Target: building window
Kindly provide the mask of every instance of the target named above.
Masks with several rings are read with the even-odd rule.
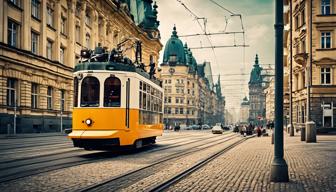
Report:
[[[76,25],[75,29],[75,33],[76,34],[75,37],[76,35],[75,39],[76,37],[76,42],[79,43],[80,43],[80,26],[78,25]]]
[[[52,50],[53,42],[49,40],[47,40],[46,50],[47,48],[46,53],[48,55],[46,55],[48,59],[52,59]]]
[[[179,114],[179,108],[175,108],[175,114]]]
[[[7,81],[7,99],[6,97],[7,102],[7,106],[16,106],[17,94],[17,79],[11,78],[10,77]]]
[[[31,49],[32,53],[37,54],[38,54],[38,47],[39,41],[38,43],[39,37],[39,35],[37,33],[33,32],[31,32]]]
[[[91,19],[90,12],[88,11],[86,11],[85,18],[85,23],[86,25],[91,26]]]
[[[52,107],[53,100],[52,102],[53,99],[53,95],[52,97],[53,93],[53,88],[49,86],[48,85],[47,92],[47,109],[51,110],[53,106]]]
[[[171,103],[171,99],[173,98],[169,97],[168,98],[168,103]]]
[[[90,35],[88,34],[86,34],[86,48],[89,49],[90,49]]]
[[[54,12],[52,8],[48,6],[47,7],[47,25],[51,27],[53,27],[53,22],[54,24],[53,20],[54,16],[53,17]]]
[[[35,109],[38,108],[38,85],[36,83],[32,83],[31,88],[31,108]]]
[[[60,47],[60,63],[64,64],[65,56],[65,48],[64,47]]]
[[[20,0],[8,0],[8,1],[18,7],[20,7]]]
[[[66,21],[67,19],[65,17],[61,16],[61,32],[60,30],[61,34],[66,35],[67,34],[66,31]]]
[[[11,20],[9,18],[8,23],[8,45],[15,47],[18,47],[18,35],[19,25]]]
[[[299,15],[296,15],[295,18],[295,29],[298,29],[299,27]]]
[[[301,50],[302,48],[301,52],[303,53],[306,53],[306,43],[305,39],[302,39],[301,44]]]
[[[61,104],[60,108],[61,106],[60,110],[63,111],[65,110],[65,90],[61,90],[60,95],[61,100],[60,98],[61,103],[60,106]]]
[[[306,18],[305,13],[305,9],[303,9],[301,13],[301,22],[303,26],[306,22],[305,20]]]
[[[175,103],[179,103],[179,99],[177,97],[175,100]]]
[[[180,108],[180,114],[183,114],[183,108]]]
[[[331,40],[332,42],[331,37],[331,32],[321,32],[321,47],[322,49],[331,48]]]
[[[177,60],[177,56],[175,55],[170,55],[169,58],[169,62],[176,62]]]
[[[321,84],[324,85],[330,85],[331,83],[331,68],[329,67],[323,67],[325,68],[321,68]]]
[[[330,13],[331,9],[330,4],[330,0],[321,0],[321,14],[324,15],[330,15],[331,11]]]
[[[40,8],[40,1],[38,0],[32,0],[31,7],[32,16],[35,18],[40,19],[40,12],[39,14]]]

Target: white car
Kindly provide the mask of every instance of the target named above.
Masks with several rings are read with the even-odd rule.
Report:
[[[221,128],[222,127],[217,125],[212,128],[212,133],[215,134],[222,134],[223,133],[223,129]]]

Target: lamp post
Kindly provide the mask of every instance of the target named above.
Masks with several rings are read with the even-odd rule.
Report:
[[[284,27],[283,20],[283,7],[284,5],[283,0],[276,0],[275,3],[275,26],[274,24],[275,30],[275,119],[274,142],[274,157],[271,168],[270,180],[273,182],[288,182],[289,180],[288,171],[288,167],[286,162],[283,157],[284,156],[283,141],[283,31]]]
[[[293,110],[293,100],[292,96],[293,88],[293,71],[292,73],[293,67],[293,46],[292,37],[293,29],[292,31],[293,24],[292,17],[293,19],[292,0],[289,0],[290,6],[290,92],[289,96],[290,102],[289,100],[290,105],[289,112],[289,116],[290,132],[290,136],[294,136],[293,118],[293,114],[292,116]]]

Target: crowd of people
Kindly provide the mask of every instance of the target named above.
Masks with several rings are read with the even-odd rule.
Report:
[[[254,133],[256,133],[258,137],[263,136],[261,135],[267,136],[267,130],[265,129],[273,129],[274,127],[274,122],[269,121],[266,125],[266,128],[262,126],[264,125],[254,125],[251,123],[247,125],[243,125],[237,126],[235,127],[234,132],[238,132],[242,135],[244,136],[251,135]]]

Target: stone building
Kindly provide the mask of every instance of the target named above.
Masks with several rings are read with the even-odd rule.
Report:
[[[251,72],[250,76],[250,80],[248,84],[249,86],[249,99],[250,103],[249,116],[249,122],[253,123],[254,124],[260,124],[264,123],[265,115],[265,97],[263,83],[263,78],[261,73],[263,69],[260,67],[259,62],[258,55],[256,55],[255,62],[255,63]]]
[[[240,117],[239,121],[240,123],[247,124],[249,121],[249,113],[250,103],[247,97],[244,97],[244,98],[241,104],[240,109]]]
[[[315,122],[318,129],[325,129],[336,128],[335,124],[336,120],[336,73],[335,69],[336,65],[336,10],[335,1],[329,0],[312,0],[312,8],[311,1],[303,0],[292,0],[292,10],[289,9],[290,0],[286,0],[285,4],[287,7],[285,14],[285,25],[287,30],[285,34],[285,49],[287,57],[284,63],[287,76],[287,83],[290,84],[289,76],[290,72],[290,64],[292,59],[292,84],[293,112],[292,110],[294,128],[300,128],[307,120],[307,97],[310,97],[310,107],[309,111],[311,120]],[[310,85],[310,95],[307,94],[307,85]],[[292,41],[292,55],[290,54],[291,46]],[[292,19],[292,28],[290,28],[290,22]],[[292,40],[290,37],[290,31],[292,31]]]
[[[168,126],[174,126],[178,124],[182,125],[205,124],[212,124],[223,119],[223,116],[220,120],[214,117],[220,116],[219,112],[224,116],[223,109],[225,104],[224,97],[221,97],[220,105],[218,105],[220,93],[221,89],[213,90],[213,84],[210,84],[209,78],[212,78],[212,74],[210,64],[209,62],[205,62],[199,65],[187,45],[182,43],[177,34],[176,27],[174,27],[171,37],[166,43],[164,51],[163,61],[161,65],[162,72],[160,73],[163,84],[165,97],[164,116],[164,123]]]
[[[264,89],[265,99],[265,107],[266,113],[265,115],[266,121],[274,121],[275,105],[275,83],[274,78],[272,78],[267,85],[268,86]],[[283,114],[286,115],[286,113]]]
[[[157,6],[152,4],[152,0],[140,1],[125,1],[100,0],[96,1],[90,0],[83,1],[69,0],[0,0],[0,127],[0,133],[15,132],[49,132],[71,127],[71,113],[73,105],[73,68],[80,58],[80,49],[93,49],[99,44],[110,50],[123,41],[125,48],[132,43],[125,40],[137,38],[142,42],[143,62],[147,64],[153,62],[158,63],[159,52],[162,48],[159,32],[157,28],[159,24],[157,20]],[[130,58],[134,59],[135,53],[130,49],[124,53]]]

